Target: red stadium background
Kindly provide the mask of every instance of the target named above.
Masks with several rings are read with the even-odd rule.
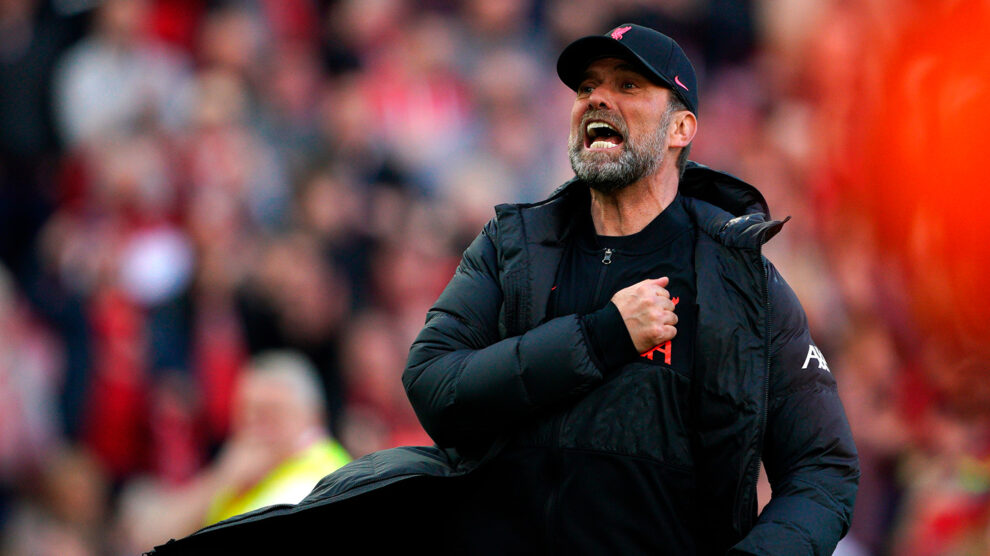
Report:
[[[408,345],[465,247],[502,201],[539,199],[570,176],[565,147],[571,93],[554,75],[555,57],[569,40],[635,20],[677,38],[699,70],[701,128],[691,158],[745,178],[765,193],[775,217],[794,217],[765,250],[798,294],[841,391],[861,456],[863,476],[852,528],[837,554],[990,555],[990,321],[987,163],[990,141],[990,4],[983,0],[667,0],[373,0],[0,0],[0,554],[133,554],[189,529],[163,530],[156,517],[172,498],[189,493],[218,467],[236,432],[236,385],[250,356],[276,348],[304,355],[320,373],[329,429],[355,457],[389,446],[429,442],[404,398],[399,379]]]

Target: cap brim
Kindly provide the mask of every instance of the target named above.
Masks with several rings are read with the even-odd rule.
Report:
[[[619,41],[607,36],[594,35],[577,39],[565,48],[558,59],[557,66],[557,73],[564,84],[576,91],[584,77],[585,72],[588,66],[592,61],[603,58],[614,57],[627,60],[635,64],[645,76],[662,86],[675,90],[672,82],[664,76],[659,73],[648,63],[631,49]]]

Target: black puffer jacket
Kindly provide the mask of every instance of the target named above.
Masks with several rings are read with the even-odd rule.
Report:
[[[611,412],[582,410],[584,400],[603,385],[604,377],[592,360],[576,315],[544,320],[555,272],[577,210],[587,210],[587,187],[572,180],[541,204],[497,206],[497,216],[468,248],[452,280],[427,316],[426,325],[413,345],[402,381],[420,420],[440,448],[403,448],[371,454],[326,477],[300,505],[272,507],[236,517],[158,550],[228,547],[244,542],[255,549],[263,539],[290,539],[300,547],[328,531],[337,539],[370,535],[372,547],[414,549],[418,539],[435,552],[461,552],[442,531],[456,507],[457,480],[436,480],[466,474],[497,455],[517,427],[555,408],[571,407],[566,418],[572,431],[600,431],[607,439],[578,434],[555,441],[591,444],[654,457],[636,438],[650,434],[640,418],[625,419],[623,407]],[[784,223],[768,220],[768,206],[754,187],[694,163],[686,171],[680,190],[698,230],[695,252],[698,317],[694,375],[692,379],[690,444],[704,529],[697,540],[704,554],[830,554],[849,526],[859,472],[855,449],[833,378],[809,334],[804,314],[790,288],[761,254],[761,247]],[[773,486],[774,496],[757,521],[755,489],[761,458]],[[390,535],[371,536],[378,529]]]

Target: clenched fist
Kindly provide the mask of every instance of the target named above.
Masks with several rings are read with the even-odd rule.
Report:
[[[621,315],[637,351],[642,353],[673,338],[677,332],[675,326],[679,320],[674,311],[675,303],[671,300],[669,292],[665,288],[669,282],[669,278],[663,277],[658,279],[648,279],[618,291],[611,299],[618,309]]]

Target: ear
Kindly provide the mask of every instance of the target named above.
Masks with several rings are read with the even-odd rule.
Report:
[[[668,137],[668,147],[684,147],[688,145],[692,142],[697,130],[697,120],[694,114],[686,110],[681,110],[674,116],[673,121]]]

